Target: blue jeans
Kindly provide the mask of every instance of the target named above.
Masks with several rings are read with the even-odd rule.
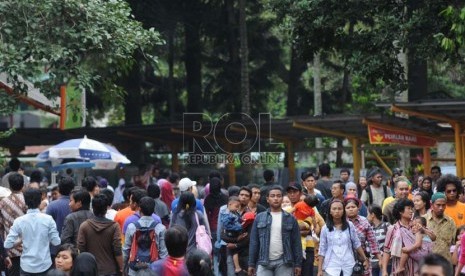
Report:
[[[257,274],[257,276],[277,276],[290,275],[294,275],[294,268],[290,265],[285,264],[283,258],[280,258],[280,259],[269,261],[268,265],[264,266],[262,265],[258,265]]]

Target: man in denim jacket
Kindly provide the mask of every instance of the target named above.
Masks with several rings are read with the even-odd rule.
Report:
[[[286,275],[291,275],[300,276],[302,259],[302,246],[300,238],[300,231],[297,222],[293,216],[281,209],[281,205],[283,198],[283,189],[279,186],[274,186],[268,189],[268,194],[266,198],[270,208],[265,212],[258,214],[253,225],[250,238],[249,253],[249,265],[248,272],[249,276],[255,275],[255,270],[257,266],[256,276],[267,275],[277,275],[281,276]]]

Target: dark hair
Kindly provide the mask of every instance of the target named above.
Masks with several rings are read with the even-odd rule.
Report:
[[[282,195],[283,193],[283,189],[282,187],[277,185],[274,185],[270,187],[269,188],[267,191],[266,197],[269,197],[270,192],[273,190],[277,190],[281,191]]]
[[[221,180],[223,179],[222,175],[219,171],[215,170],[212,170],[211,172],[210,170],[209,177],[208,176],[209,180],[213,178],[214,177],[216,177],[220,179]]]
[[[463,193],[463,187],[459,178],[454,175],[450,174],[445,174],[438,179],[436,184],[437,192],[441,192],[445,193],[446,187],[446,186],[450,184],[455,186],[457,191],[456,196],[458,200],[459,196],[459,195]]]
[[[301,175],[301,180],[304,181],[308,178],[311,177],[315,178],[315,177],[314,173],[313,173],[309,171],[304,171],[306,172],[302,172]]]
[[[178,173],[173,172],[173,173],[170,174],[168,178],[168,181],[171,183],[176,183],[176,181],[180,179],[180,177]]]
[[[210,190],[209,195],[210,195],[218,197],[221,193],[221,181],[220,179],[216,177],[212,177],[211,179],[210,177],[209,184],[210,184],[209,186]]]
[[[41,180],[42,182],[43,176],[43,175],[41,171],[39,170],[33,170],[30,175],[30,182],[36,182],[40,184]]]
[[[150,216],[154,213],[155,206],[155,202],[154,199],[148,196],[146,196],[141,199],[139,204],[140,210],[141,215]]]
[[[212,263],[210,257],[206,252],[201,250],[195,249],[188,256],[186,262],[186,266],[190,275],[214,276],[212,269]]]
[[[260,186],[257,184],[250,184],[246,186],[252,191],[252,189],[259,189],[260,191]]]
[[[413,202],[411,200],[407,199],[399,199],[394,205],[392,213],[394,218],[397,220],[400,220],[401,216],[401,212],[402,212],[406,209],[404,208],[409,206],[413,208],[414,206]]]
[[[431,172],[434,170],[438,170],[439,173],[441,173],[441,168],[438,166],[432,166],[431,168]]]
[[[319,198],[315,195],[308,195],[304,198],[304,202],[311,207],[313,207],[313,208],[317,206],[320,202]]]
[[[188,232],[186,228],[180,225],[173,225],[165,231],[165,243],[169,256],[177,258],[185,255],[186,253],[188,242]]]
[[[58,253],[62,251],[70,251],[73,262],[73,265],[76,259],[79,254],[78,250],[75,245],[68,243],[66,243],[59,246],[57,252]]]
[[[42,194],[39,189],[27,189],[24,193],[24,199],[28,209],[35,209],[39,208],[40,204],[42,200]]]
[[[239,195],[241,191],[246,191],[249,195],[249,197],[252,197],[252,191],[249,187],[245,186],[242,186],[239,191]]]
[[[265,182],[269,182],[272,181],[272,180],[274,176],[274,172],[272,170],[268,170],[268,169],[263,172],[263,177],[265,181]]]
[[[100,190],[100,194],[102,194],[106,196],[107,198],[107,206],[111,206],[114,198],[114,192],[107,188]]]
[[[188,229],[190,229],[193,223],[192,221],[192,217],[193,217],[196,211],[196,202],[194,194],[188,191],[180,195],[178,204],[175,213],[175,215],[179,214],[183,209],[184,211],[184,217],[187,230]]]
[[[123,198],[125,202],[129,202],[131,194],[132,194],[132,189],[135,188],[133,184],[132,183],[128,183],[124,185],[126,186],[125,187],[123,193]]]
[[[89,210],[90,206],[91,199],[90,195],[87,191],[80,189],[81,190],[76,190],[71,193],[71,195],[73,198],[75,202],[81,202],[83,211],[84,210]]]
[[[371,204],[373,205],[368,206],[368,212],[374,214],[377,219],[382,221],[383,219],[382,209],[381,206],[375,204]]]
[[[424,227],[428,226],[427,225],[427,223],[426,218],[425,218],[421,216],[416,216],[415,215],[414,220],[417,219],[421,221],[421,225]]]
[[[422,266],[426,265],[431,266],[441,266],[443,271],[443,275],[453,275],[453,269],[451,264],[447,259],[442,256],[438,254],[432,253],[433,254],[429,254],[423,258],[420,262],[420,271]]]
[[[10,187],[11,190],[14,191],[20,191],[24,186],[24,178],[21,174],[14,172],[8,176],[8,180]]]
[[[156,199],[160,198],[160,194],[161,192],[160,187],[156,184],[149,184],[147,188],[147,193],[151,198]]]
[[[228,204],[233,201],[239,202],[239,200],[238,196],[230,196],[228,199]]]
[[[430,209],[431,205],[431,197],[428,192],[424,191],[421,191],[414,195],[415,196],[420,196],[422,201],[425,203],[425,209],[428,210]]]
[[[240,189],[240,187],[233,185],[235,186],[230,186],[228,189],[228,195],[231,196],[238,196]]]
[[[58,185],[58,189],[61,195],[65,196],[69,196],[72,190],[74,189],[75,185],[73,178],[67,176],[62,178],[61,178]]]
[[[101,194],[98,194],[94,196],[92,200],[92,207],[94,215],[98,217],[104,217],[107,211],[107,198],[105,195]]]
[[[336,179],[338,180],[334,180],[332,184],[332,185],[337,184],[338,184],[341,190],[343,190],[344,193],[345,191],[345,184],[341,181],[343,180]]]
[[[98,275],[98,271],[96,259],[95,259],[94,255],[88,252],[81,252],[76,258],[75,262],[74,262],[71,274],[71,276],[96,276]]]
[[[328,210],[326,222],[326,225],[328,229],[330,232],[334,230],[334,223],[333,218],[331,214],[331,206],[335,203],[340,203],[342,204],[343,214],[341,219],[342,221],[342,225],[341,230],[344,230],[350,227],[349,226],[346,216],[345,207],[344,202],[338,199],[332,199],[330,203],[327,210]]]
[[[345,173],[343,172],[348,173],[349,177],[350,175],[350,170],[346,168],[342,168],[340,171],[340,173]]]
[[[330,175],[330,173],[331,169],[329,164],[327,163],[322,163],[324,164],[320,164],[318,168],[319,174],[322,176],[329,177]]]
[[[147,191],[140,188],[137,188],[132,191],[132,202],[137,204],[138,206],[140,203],[140,201],[142,198],[147,196]]]
[[[163,179],[167,179],[170,175],[171,174],[170,170],[165,168],[166,169],[162,169],[160,172],[160,177],[158,178]]]
[[[12,171],[16,171],[14,172],[18,171],[21,165],[21,163],[18,158],[14,157],[15,158],[11,158],[11,160],[9,162],[9,167],[11,170]]]
[[[98,184],[95,178],[91,176],[88,176],[84,178],[82,182],[82,187],[84,187],[88,192],[92,192]]]

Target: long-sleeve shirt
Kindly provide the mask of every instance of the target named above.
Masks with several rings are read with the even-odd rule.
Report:
[[[156,242],[158,251],[158,255],[160,259],[167,258],[168,254],[164,239],[165,232],[166,228],[162,223],[157,221],[154,229],[156,236]],[[133,240],[133,237],[136,232],[136,227],[134,223],[130,223],[127,228],[125,236],[125,241],[123,247],[123,252],[124,264],[128,261],[130,253]],[[148,216],[142,216],[138,221],[142,227],[148,227],[154,221],[152,217]],[[137,272],[129,268],[129,272],[128,275],[132,276],[137,274]]]
[[[324,257],[323,269],[326,269],[329,265],[333,265],[332,261],[335,259],[343,259],[354,264],[355,264],[355,259],[351,250],[355,250],[361,246],[356,230],[352,222],[348,222],[350,227],[342,231],[342,230],[333,229],[333,231],[329,231],[326,225],[322,228],[320,235],[319,255]],[[345,258],[349,256],[353,257],[350,260]]]
[[[23,251],[20,260],[21,269],[30,273],[40,273],[46,271],[52,264],[49,247],[50,243],[55,246],[59,245],[61,241],[56,226],[55,222],[51,216],[41,213],[39,209],[29,209],[25,215],[20,217],[15,220],[4,243],[4,247],[8,249],[13,247],[18,238],[21,238],[23,243]]]
[[[366,247],[368,243],[370,253],[375,255],[380,253],[379,247],[376,238],[374,231],[372,227],[366,218],[359,216],[358,216],[353,220],[350,221],[354,224],[357,234],[360,240],[362,247],[365,252],[367,252],[367,248]]]

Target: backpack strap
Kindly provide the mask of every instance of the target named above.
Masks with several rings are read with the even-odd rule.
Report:
[[[383,187],[384,197],[387,198],[388,197],[387,190],[387,186],[386,185],[382,185]]]
[[[367,192],[368,196],[368,201],[369,205],[372,205],[373,203],[373,193],[371,189],[371,186],[369,186],[364,190]]]

